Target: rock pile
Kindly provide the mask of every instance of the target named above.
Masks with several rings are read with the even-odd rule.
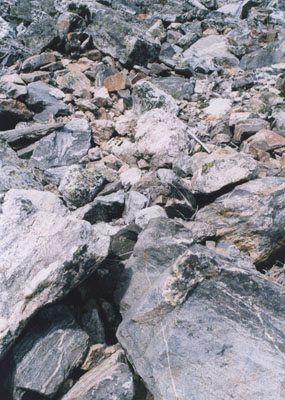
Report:
[[[7,400],[227,400],[285,400],[285,324],[284,320],[285,246],[285,6],[282,0],[100,0],[48,1],[4,0],[0,2],[0,356],[0,398]]]

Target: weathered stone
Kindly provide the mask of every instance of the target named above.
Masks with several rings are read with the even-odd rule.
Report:
[[[59,53],[50,52],[46,52],[39,55],[32,56],[24,60],[21,66],[21,70],[25,72],[32,72],[37,69],[41,67],[50,63],[56,62],[60,57]]]
[[[93,14],[92,24],[88,28],[88,32],[92,35],[93,41],[97,49],[119,60],[120,63],[129,67],[133,66],[134,64],[145,65],[149,62],[155,61],[160,50],[160,44],[155,41],[151,35],[146,32],[143,32],[135,23],[131,24],[123,19],[121,14],[109,9],[110,10],[99,10]]]
[[[141,210],[136,213],[135,218],[135,223],[142,229],[146,228],[146,227],[151,219],[156,218],[163,217],[167,217],[165,210],[161,207],[157,205],[153,205],[155,206],[148,207]]]
[[[243,141],[242,150],[243,152],[248,153],[252,155],[257,159],[261,159],[267,156],[268,158],[269,154],[274,151],[279,149],[281,152],[285,152],[285,138],[282,136],[270,130],[260,130],[244,142]]]
[[[126,300],[130,307],[118,329],[117,336],[129,359],[155,398],[173,400],[177,399],[186,400],[190,398],[201,400],[206,398],[212,400],[229,396],[234,399],[249,398],[256,400],[275,400],[279,395],[284,379],[284,305],[280,300],[283,296],[281,286],[268,281],[247,262],[235,257],[224,256],[203,246],[195,245],[186,250],[180,249],[182,255],[170,263],[153,264],[153,260],[149,258],[143,263],[133,258],[133,263],[131,283],[123,299],[123,305]],[[144,241],[144,252],[147,258],[152,246]],[[139,290],[132,282],[140,277]]]
[[[135,184],[139,181],[141,177],[141,173],[140,169],[133,167],[134,168],[129,168],[125,171],[120,174],[120,180],[123,186],[127,186],[131,185],[131,186]]]
[[[5,75],[0,78],[0,92],[5,93],[7,96],[12,98],[16,100],[24,100],[27,94],[27,89],[24,82],[20,77],[20,76],[16,74],[12,74],[10,75]]]
[[[189,138],[187,132],[187,126],[180,121],[177,117],[169,112],[160,109],[158,110],[152,110],[146,113],[139,118],[137,125],[135,137],[139,153],[147,160],[151,159],[153,165],[157,168],[162,166],[168,163],[172,163],[175,158],[182,152],[187,154],[189,146]]]
[[[30,164],[35,167],[44,169],[52,167],[66,166],[77,162],[88,153],[88,151],[91,146],[91,130],[86,119],[73,119],[67,123],[63,129],[59,130],[40,140],[31,157]]]
[[[258,118],[248,118],[244,121],[240,121],[235,124],[234,136],[233,138],[235,142],[239,142],[244,140],[261,130],[265,130],[270,128],[270,124],[266,121],[262,119]]]
[[[13,129],[18,122],[23,121],[28,121],[33,117],[33,113],[27,108],[25,104],[16,100],[12,99],[0,99],[0,122],[1,130],[6,130]]]
[[[196,220],[215,225],[217,230],[217,236],[233,242],[241,250],[247,252],[250,256],[253,262],[258,263],[267,260],[271,254],[284,246],[284,188],[285,183],[284,178],[270,177],[254,180],[236,187],[233,191],[216,199],[214,203],[203,208],[197,214]]]
[[[227,39],[223,36],[213,35],[208,36],[200,39],[186,50],[183,54],[185,59],[189,60],[190,63],[193,69],[203,72],[207,73],[215,70],[215,64],[219,65],[236,66],[239,64],[239,60],[235,56],[229,52],[228,47]]]
[[[68,206],[72,208],[84,206],[86,204],[91,202],[99,192],[105,182],[104,177],[100,174],[96,168],[91,165],[90,166],[72,165],[69,169],[63,178],[60,184],[59,189],[64,199]]]
[[[206,194],[215,192],[229,185],[234,184],[255,178],[257,176],[258,168],[257,162],[250,157],[244,154],[236,152],[235,150],[227,148],[218,150],[204,157],[197,170],[194,172],[191,184],[192,189],[194,193],[202,193]]]
[[[0,337],[0,357],[2,358],[23,330],[31,316],[45,305],[57,301],[67,294],[71,289],[89,276],[105,258],[108,254],[109,248],[109,237],[103,237],[97,236],[91,225],[85,221],[78,221],[68,216],[63,216],[58,213],[59,206],[57,197],[51,193],[41,192],[36,196],[30,197],[30,192],[22,190],[11,190],[6,194],[3,206],[3,212],[0,216],[0,263],[2,267],[1,274],[1,304],[0,315],[2,323]],[[55,198],[54,204],[49,201],[49,197]]]
[[[263,48],[245,55],[241,60],[240,64],[241,68],[247,70],[251,69],[254,70],[258,68],[269,66],[279,63],[285,62],[285,55],[283,50],[285,43],[285,39],[284,39],[269,44]]]
[[[114,123],[110,120],[99,119],[94,121],[90,124],[92,132],[92,136],[95,143],[98,144],[103,141],[108,141],[112,137],[115,132],[115,130]]]
[[[138,235],[141,230],[139,227],[133,224],[131,224],[126,227],[119,230],[116,234],[112,236],[111,241],[111,250],[112,254],[121,259],[125,260],[130,258],[138,237]]]
[[[69,111],[67,105],[57,98],[53,93],[55,89],[54,87],[44,82],[39,81],[28,84],[27,88],[28,92],[28,96],[26,102],[29,108],[35,112],[34,118],[36,121],[45,122],[49,120],[50,116],[54,117],[68,115]]]
[[[154,86],[151,82],[147,81],[137,83],[134,87],[132,96],[133,102],[133,109],[136,114],[140,115],[143,113],[152,109],[158,108],[173,114],[178,114],[178,108],[176,102],[172,96]]]
[[[214,99],[210,100],[210,105],[204,109],[204,112],[210,116],[218,119],[223,117],[224,116],[231,110],[232,106],[232,101],[229,99],[224,99],[220,98],[218,99]]]
[[[26,398],[30,393],[35,392],[39,395],[51,397],[55,395],[62,384],[70,375],[75,368],[79,366],[83,361],[87,351],[89,342],[89,337],[79,326],[74,320],[68,309],[60,306],[51,306],[40,312],[32,323],[31,331],[24,335],[17,344],[13,351],[13,356],[15,364],[14,379],[14,400],[20,400]]]
[[[86,98],[90,98],[90,89],[91,85],[89,79],[81,72],[76,72],[72,71],[57,79],[57,83],[59,84],[60,89],[61,89],[69,93],[73,93],[74,96]]]
[[[148,203],[148,201],[147,197],[140,193],[135,191],[131,190],[126,196],[125,208],[123,213],[123,217],[126,224],[128,224],[134,221],[137,213],[139,211],[146,207]]]
[[[194,84],[183,78],[175,76],[169,76],[171,77],[158,78],[152,79],[151,82],[160,89],[172,96],[174,98],[178,100],[186,100],[190,101],[191,97],[194,92]]]
[[[104,85],[110,93],[110,91],[116,91],[121,90],[126,88],[127,84],[127,79],[126,74],[122,73],[124,72],[119,72],[118,74],[112,75],[108,77],[104,80]]]
[[[115,399],[126,400],[134,400],[135,391],[132,373],[127,365],[124,361],[123,353],[120,349],[118,351],[86,373],[79,380],[65,396],[63,396],[62,400],[93,400],[98,399],[111,400]]]
[[[92,345],[93,344],[100,343],[105,343],[105,337],[104,326],[101,320],[98,312],[96,308],[93,308],[83,313],[80,319],[83,328],[88,334],[91,340]]]

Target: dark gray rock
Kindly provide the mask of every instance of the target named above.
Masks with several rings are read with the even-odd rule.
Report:
[[[59,190],[62,195],[65,202],[71,208],[84,206],[86,204],[91,202],[99,192],[103,186],[105,182],[104,178],[96,168],[92,164],[88,166],[80,165],[72,165],[64,176],[59,186]],[[92,209],[90,213],[92,216]]]
[[[269,44],[263,48],[248,54],[243,57],[240,62],[240,67],[246,70],[254,70],[258,68],[269,66],[273,64],[284,63],[285,61],[285,53],[284,49],[285,45],[285,39],[284,39]]]
[[[172,263],[153,264],[151,259],[143,264],[140,259],[133,259],[131,284],[124,297],[122,303],[128,302],[130,309],[125,315],[117,333],[119,341],[125,350],[129,359],[156,399],[204,400],[206,395],[209,400],[223,399],[228,396],[234,399],[249,398],[255,400],[275,400],[279,396],[284,380],[284,304],[281,286],[271,282],[255,270],[251,264],[239,258],[226,256],[200,245],[193,245]],[[152,245],[144,241],[144,250],[147,256]],[[136,281],[140,274],[140,286],[138,290],[132,281]]]
[[[68,378],[75,368],[79,367],[83,361],[88,349],[89,337],[79,326],[75,321],[67,308],[60,306],[53,306],[47,308],[39,313],[29,326],[29,330],[19,341],[13,351],[13,356],[15,364],[14,374],[14,400],[20,400],[26,398],[34,392],[39,396],[53,397],[57,392],[64,381]]]
[[[6,194],[3,206],[3,212],[0,216],[0,263],[1,267],[0,314],[0,358],[2,358],[23,330],[31,316],[45,305],[57,301],[67,294],[70,290],[91,275],[97,267],[106,257],[109,251],[110,238],[99,236],[88,222],[76,220],[68,215],[68,211],[54,194],[42,191],[16,190],[12,189]]]
[[[191,97],[194,92],[194,84],[183,78],[175,76],[169,76],[171,77],[156,78],[151,80],[152,83],[160,89],[172,96],[174,98],[178,100],[186,100],[190,101]]]
[[[284,246],[284,220],[285,216],[284,209],[284,188],[285,182],[284,178],[270,177],[259,179],[238,186],[231,192],[218,198],[211,204],[198,211],[196,220],[213,224],[217,230],[217,236],[233,242],[239,249],[244,251],[249,254],[253,262],[258,263],[265,261],[275,252]]]
[[[120,259],[124,260],[128,259],[131,255],[134,247],[137,241],[138,235],[141,230],[140,228],[133,224],[131,224],[119,230],[116,234],[112,236],[111,241],[111,253]]]
[[[35,112],[34,119],[37,121],[44,122],[48,121],[50,116],[54,117],[68,115],[69,111],[68,106],[60,100],[57,99],[57,92],[53,86],[49,85],[45,82],[37,81],[27,85],[28,95],[26,102],[29,108]]]
[[[63,396],[62,400],[108,400],[135,400],[135,392],[133,376],[129,368],[125,362],[122,350],[118,350],[118,351],[105,360],[104,360],[85,374],[79,380],[65,396]]]
[[[81,324],[83,328],[88,334],[90,338],[92,344],[101,343],[105,343],[105,337],[104,326],[101,320],[98,312],[96,308],[92,308],[92,309],[87,311],[83,313],[80,319]]]
[[[88,151],[91,146],[91,129],[86,119],[73,119],[67,123],[63,129],[59,130],[40,140],[37,145],[30,160],[30,165],[38,168],[45,169],[53,167],[57,167],[71,165],[77,162],[88,153]]]
[[[12,99],[0,99],[0,122],[1,130],[7,130],[15,128],[16,124],[21,121],[28,121],[32,118],[34,114],[27,108],[25,104],[19,101]]]
[[[182,57],[182,51],[181,47],[164,42],[162,45],[161,50],[159,54],[159,61],[166,64],[168,67],[173,68],[179,63]]]
[[[135,64],[140,65],[144,65],[157,59],[160,49],[160,44],[156,42],[150,34],[148,34],[139,28],[135,23],[131,23],[122,18],[122,14],[119,13],[112,10],[98,10],[93,16],[92,24],[89,26],[88,31],[92,36],[95,45],[100,51],[117,59],[124,65],[130,67]]]

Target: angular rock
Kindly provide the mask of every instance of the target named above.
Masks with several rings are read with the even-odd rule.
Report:
[[[178,108],[176,102],[172,96],[154,86],[151,82],[147,81],[137,83],[134,87],[132,96],[133,104],[133,111],[138,115],[144,114],[142,113],[158,108],[170,113],[177,114],[178,112]]]
[[[167,217],[165,210],[161,207],[157,205],[153,205],[155,206],[148,207],[141,210],[136,213],[135,220],[136,225],[140,227],[142,229],[146,228],[146,227],[151,219],[163,217]]]
[[[69,169],[63,178],[60,184],[59,189],[61,193],[66,204],[71,208],[84,206],[86,204],[91,202],[99,192],[103,186],[105,182],[104,178],[96,168],[91,165],[90,166],[72,165]]]
[[[100,144],[100,142],[107,141],[112,137],[115,132],[115,130],[114,123],[110,120],[100,119],[92,122],[91,125],[92,135],[93,139],[96,144]]]
[[[39,81],[28,84],[27,88],[28,92],[28,96],[26,102],[29,108],[35,112],[34,118],[36,121],[45,122],[49,120],[50,116],[54,117],[68,115],[69,111],[67,105],[61,101],[57,99],[56,91],[54,95],[55,88],[44,82]]]
[[[24,60],[21,66],[21,70],[24,72],[32,72],[37,69],[45,65],[55,62],[59,59],[59,53],[50,52],[46,52],[39,55],[32,56]]]
[[[269,44],[261,49],[259,49],[246,55],[241,59],[240,63],[240,67],[246,70],[254,70],[258,68],[269,66],[273,64],[284,63],[285,61],[284,47],[285,43],[285,39],[284,39]]]
[[[270,128],[270,124],[266,121],[262,119],[258,118],[248,118],[244,121],[239,121],[235,124],[234,135],[233,139],[235,142],[239,142],[244,140],[261,130],[266,130]]]
[[[253,262],[258,263],[265,261],[275,252],[284,246],[284,220],[285,216],[284,209],[284,188],[285,182],[284,178],[270,177],[258,179],[238,186],[231,192],[216,199],[215,202],[198,211],[196,219],[198,221],[206,222],[215,226],[217,230],[217,237],[232,241],[239,249],[244,251],[249,254]]]
[[[170,163],[182,152],[187,155],[190,143],[186,125],[179,120],[176,116],[163,110],[156,110],[156,109],[148,112],[141,116],[138,121],[136,130],[135,139],[137,144],[137,148],[140,154],[147,160],[151,160],[152,164],[157,168]]]
[[[27,94],[27,89],[24,82],[20,77],[20,76],[16,74],[13,74],[9,75],[5,75],[0,78],[0,92],[4,93],[9,97],[19,101],[24,100]]]
[[[112,10],[106,10],[99,10],[93,14],[92,24],[89,25],[88,32],[92,35],[93,41],[97,49],[119,60],[120,63],[130,68],[135,64],[140,65],[145,65],[149,62],[155,61],[160,50],[160,43],[157,43],[150,34],[140,29],[134,22],[130,23],[123,19],[121,14]]]
[[[236,66],[239,64],[239,60],[235,56],[229,52],[228,47],[228,43],[226,37],[222,36],[214,35],[210,35],[200,39],[195,43],[187,50],[183,54],[185,59],[189,61],[193,69],[202,72],[207,73],[211,72],[215,70],[215,64],[220,65],[232,66]]]
[[[210,115],[213,119],[213,117],[218,119],[223,117],[231,110],[232,106],[232,101],[229,99],[224,99],[220,98],[218,99],[214,99],[210,100],[210,105],[204,109],[205,113]]]
[[[122,351],[118,349],[118,351],[92,369],[82,376],[67,394],[62,397],[62,400],[93,400],[98,399],[111,400],[115,399],[126,400],[135,400],[135,391],[133,377],[131,372],[124,360]]]
[[[59,84],[59,88],[67,92],[68,93],[73,93],[74,96],[86,98],[90,98],[90,90],[91,86],[90,81],[82,72],[77,72],[71,71],[66,74],[62,77],[57,78],[57,83]]]
[[[138,237],[138,235],[141,230],[139,227],[133,224],[130,224],[124,228],[120,229],[116,234],[112,236],[111,241],[111,250],[112,254],[119,258],[124,260],[128,259],[131,255],[136,242]]]
[[[252,155],[256,158],[260,160],[264,158],[269,157],[269,154],[278,149],[281,153],[285,152],[285,138],[271,130],[261,130],[255,134],[245,141],[242,146],[242,151]]]
[[[129,168],[125,171],[120,174],[120,180],[123,186],[127,187],[135,184],[140,181],[141,175],[141,170],[138,168],[132,167],[134,168]]]
[[[12,190],[6,194],[3,206],[3,212],[0,216],[0,243],[1,287],[0,296],[1,300],[0,317],[1,322],[0,343],[0,359],[4,356],[23,330],[31,316],[45,305],[57,301],[67,294],[71,289],[92,274],[100,262],[104,260],[109,251],[109,237],[98,237],[87,221],[78,221],[68,216],[62,216],[58,214],[58,205],[57,201],[46,210],[47,197],[41,201],[30,201],[29,192]],[[44,198],[46,193],[40,192]],[[49,193],[50,197],[57,197]]]
[[[70,165],[77,162],[88,153],[88,151],[91,146],[91,130],[86,119],[73,119],[67,123],[63,129],[59,130],[40,140],[37,145],[30,160],[30,165],[39,168],[44,169],[52,167],[57,167]]]
[[[251,264],[241,259],[222,255],[203,246],[193,245],[169,265],[161,264],[159,271],[154,269],[151,263],[142,263],[134,260],[133,276],[131,280],[131,288],[127,292],[130,309],[125,315],[117,333],[119,341],[125,350],[129,359],[155,398],[173,400],[177,399],[186,400],[192,398],[196,400],[204,400],[206,395],[209,400],[223,399],[228,396],[234,399],[249,398],[253,400],[274,400],[278,397],[284,381],[284,304],[281,286],[268,281],[260,273],[256,272]],[[133,292],[132,280],[137,279],[137,274],[141,275],[139,294]],[[149,253],[149,244],[145,242],[145,253]]]
[[[128,224],[134,221],[137,213],[139,211],[146,207],[148,203],[148,201],[147,197],[140,193],[132,190],[127,193],[126,197],[125,208],[123,213],[123,217],[126,224]]]
[[[87,311],[83,313],[80,320],[82,325],[84,329],[88,334],[91,340],[92,345],[93,344],[98,343],[105,343],[105,337],[104,326],[101,320],[98,312],[96,308],[92,308],[92,309]]]
[[[178,100],[186,100],[190,101],[191,97],[194,92],[194,84],[183,78],[175,76],[169,76],[171,77],[156,78],[151,80],[152,83],[160,89],[172,96],[174,98]]]
[[[25,398],[35,392],[39,395],[51,397],[55,395],[63,383],[70,375],[75,368],[79,367],[83,361],[88,349],[89,337],[79,326],[74,320],[68,309],[61,306],[52,306],[45,309],[39,313],[32,323],[31,331],[24,335],[17,344],[13,351],[13,356],[15,364],[14,377],[14,400],[20,400]]]
[[[125,74],[121,72],[117,73],[108,77],[104,80],[104,85],[110,93],[111,90],[112,91],[116,91],[125,89],[127,85],[127,78]]]
[[[25,104],[19,101],[12,99],[0,99],[0,122],[1,130],[7,130],[15,128],[16,124],[21,121],[28,121],[33,117],[33,113],[27,108]]]
[[[258,168],[257,162],[250,157],[242,153],[239,153],[234,150],[228,148],[217,150],[211,154],[204,157],[198,168],[194,173],[191,183],[191,187],[194,193],[200,193],[207,194],[215,192],[229,185],[253,179],[257,176]]]

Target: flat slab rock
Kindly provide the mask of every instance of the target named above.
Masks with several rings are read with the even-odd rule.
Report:
[[[100,237],[88,222],[75,220],[67,214],[67,210],[53,193],[27,190],[10,190],[5,197],[3,207],[3,212],[0,216],[0,333],[0,360],[5,354],[24,328],[30,317],[45,305],[60,299],[94,271],[99,263],[108,255],[110,239],[108,236]]]
[[[268,259],[270,255],[284,246],[285,228],[285,178],[272,177],[260,178],[247,183],[237,186],[233,191],[218,198],[211,204],[198,211],[195,221],[206,222],[216,227],[217,237],[232,241],[241,250],[247,252],[250,256],[252,261],[256,263],[264,261]]]
[[[146,278],[140,280],[141,284],[140,297],[134,291],[130,307],[118,329],[117,336],[130,361],[156,399],[161,400],[205,400],[230,399],[273,400],[284,398],[285,367],[284,304],[284,294],[281,286],[265,279],[251,264],[241,259],[223,255],[200,245],[192,245],[171,264],[166,265],[155,278],[148,279],[148,274],[155,269],[150,263],[141,265],[138,259],[136,265],[140,274]],[[136,279],[137,270],[134,270],[132,279]],[[144,251],[148,252],[148,243]]]

